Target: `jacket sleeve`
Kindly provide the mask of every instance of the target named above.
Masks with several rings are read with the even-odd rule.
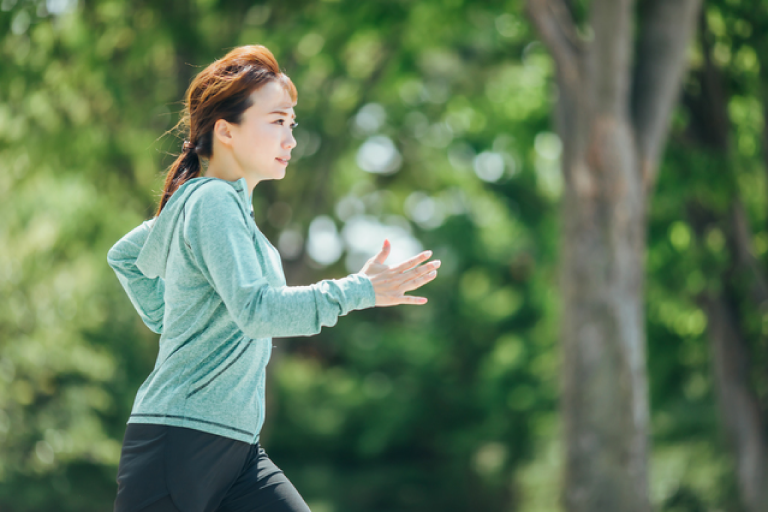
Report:
[[[246,224],[253,221],[245,215],[234,190],[228,187],[209,187],[204,194],[195,194],[185,205],[184,237],[193,258],[203,274],[219,295],[239,328],[251,339],[314,335],[324,326],[334,326],[339,317],[353,310],[375,306],[375,296],[370,279],[364,274],[354,274],[342,279],[321,281],[310,286],[274,287],[270,285],[261,266],[257,251],[262,250],[253,240],[251,228]]]
[[[146,277],[136,266],[136,260],[142,248],[151,229],[154,219],[143,223],[119,240],[108,252],[107,261],[116,273],[120,282],[141,318],[150,330],[156,333],[162,333],[165,307],[164,298],[164,281],[159,277],[151,279]]]

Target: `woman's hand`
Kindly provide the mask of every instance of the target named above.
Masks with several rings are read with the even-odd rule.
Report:
[[[390,306],[402,304],[425,304],[428,300],[423,297],[405,296],[405,292],[414,290],[435,279],[441,262],[437,260],[421,265],[432,256],[432,251],[426,251],[394,267],[388,267],[384,263],[389,255],[391,248],[389,241],[385,240],[381,251],[366,262],[361,272],[368,275],[373,285],[376,297],[375,306]]]

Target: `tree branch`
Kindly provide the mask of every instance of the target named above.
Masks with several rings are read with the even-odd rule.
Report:
[[[667,135],[671,111],[679,93],[680,84],[686,70],[686,52],[695,28],[695,21],[700,10],[701,0],[647,0],[642,14],[632,95],[632,112],[645,187],[650,189],[655,182],[662,145]]]
[[[557,65],[560,80],[567,84],[575,84],[578,80],[581,55],[581,45],[572,16],[564,0],[528,0],[526,6],[529,17],[535,25],[545,44],[549,49]]]

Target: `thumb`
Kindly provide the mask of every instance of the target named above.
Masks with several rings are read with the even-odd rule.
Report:
[[[384,264],[390,253],[391,245],[388,240],[389,239],[385,239],[381,250],[375,257],[374,261],[380,264]]]

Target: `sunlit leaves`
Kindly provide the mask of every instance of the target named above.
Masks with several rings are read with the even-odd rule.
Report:
[[[277,340],[264,439],[281,464],[298,469],[297,485],[332,510],[375,510],[370,500],[390,503],[393,510],[464,510],[470,496],[486,496],[485,510],[510,508],[509,495],[518,496],[521,511],[553,508],[559,468],[556,422],[558,357],[557,208],[563,184],[559,168],[562,148],[549,119],[557,93],[552,84],[552,61],[533,36],[517,2],[314,2],[251,4],[203,1],[175,5],[101,0],[96,2],[2,0],[0,57],[0,241],[7,249],[0,259],[0,480],[20,482],[9,500],[23,508],[27,489],[50,488],[50,500],[73,504],[79,482],[108,490],[109,497],[80,510],[102,510],[111,503],[119,442],[136,388],[152,368],[157,340],[140,323],[105,262],[106,251],[116,239],[151,214],[163,168],[180,145],[173,136],[160,137],[176,122],[183,93],[192,74],[236,44],[267,44],[299,89],[297,146],[285,180],[258,186],[254,198],[259,225],[283,254],[289,284],[302,284],[357,271],[389,236],[395,262],[430,247],[443,262],[439,279],[424,289],[429,306],[353,313],[314,339]],[[681,114],[651,212],[649,275],[650,372],[660,431],[674,436],[684,424],[697,431],[696,411],[675,409],[670,403],[702,408],[711,395],[705,340],[707,321],[694,297],[718,285],[715,275],[728,260],[728,229],[710,224],[700,234],[684,215],[683,197],[722,213],[728,211],[727,191],[741,190],[753,226],[765,226],[765,172],[760,158],[763,121],[753,89],[732,97],[727,108],[734,124],[734,162],[689,150],[683,133],[690,118]],[[756,83],[760,51],[747,45],[731,49],[731,34],[747,39],[760,31],[713,10],[706,14],[717,38],[715,57]],[[657,458],[666,478],[700,492],[702,476],[718,472],[716,455],[694,457],[700,446],[693,441]],[[61,476],[82,466],[105,468],[97,479]],[[768,236],[762,227],[752,242],[758,258],[768,254]],[[688,461],[703,467],[690,478],[675,466]],[[753,320],[759,332],[768,333],[768,321],[762,313]],[[654,483],[659,500],[675,491]],[[735,183],[724,178],[733,165],[739,176]],[[355,485],[350,484],[349,467],[355,467]],[[574,2],[581,18],[585,2]],[[31,6],[45,3],[47,15]]]

